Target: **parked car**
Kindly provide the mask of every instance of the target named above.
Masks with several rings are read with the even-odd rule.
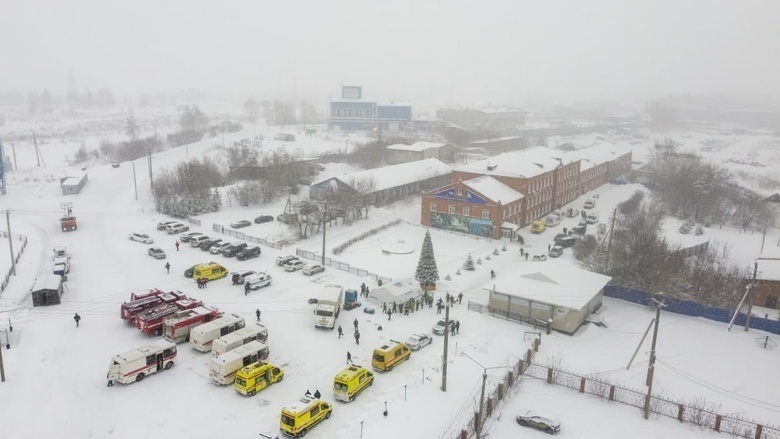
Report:
[[[252,246],[244,249],[236,254],[236,258],[239,260],[245,260],[261,256],[261,248],[258,246]]]
[[[134,233],[130,233],[129,235],[129,239],[135,241],[140,242],[146,244],[151,244],[155,241],[148,235],[146,234]]]
[[[229,225],[233,228],[241,228],[250,226],[252,224],[250,221],[246,220],[239,220],[241,221],[234,222]]]
[[[375,309],[373,308],[368,307],[364,307],[363,310],[364,313],[371,314],[375,314]]]
[[[291,255],[287,255],[285,256],[281,256],[277,257],[276,262],[277,265],[283,266],[287,264],[289,262],[293,260],[297,260],[298,258],[297,256]]]
[[[548,253],[548,256],[554,258],[560,257],[563,253],[563,247],[557,245],[552,247]]]
[[[302,271],[304,275],[313,275],[319,273],[324,272],[325,268],[325,267],[319,264],[307,264],[307,265],[303,267]]]
[[[232,245],[232,243],[223,241],[209,248],[209,252],[213,254],[221,254],[225,249],[231,245]]]
[[[243,285],[245,282],[247,277],[257,274],[257,271],[251,270],[242,270],[231,273],[231,278],[234,284],[239,285]]]
[[[191,232],[186,232],[180,235],[179,240],[182,242],[188,242],[193,238],[203,234],[201,232],[197,232],[193,231]]]
[[[432,329],[433,333],[439,335],[443,335],[445,330],[445,324],[445,320],[441,319],[443,320],[440,320],[434,325]],[[452,325],[454,325],[457,320],[449,320],[449,327],[446,327],[449,330]]]
[[[285,271],[292,272],[299,270],[303,268],[305,264],[303,261],[296,259],[297,260],[292,260],[290,261],[286,264],[284,266]]]
[[[595,212],[591,212],[587,214],[586,219],[586,223],[589,224],[594,224],[598,223],[599,219],[599,214]]]
[[[254,223],[259,224],[268,222],[272,222],[274,221],[274,217],[270,215],[261,215],[254,219]]]
[[[192,278],[193,276],[194,270],[197,264],[189,268],[184,271],[184,276],[188,278]]]
[[[210,239],[202,242],[199,246],[199,248],[203,251],[209,251],[212,246],[217,245],[223,242],[223,240],[219,238],[213,238],[215,239]]]
[[[153,257],[157,259],[165,259],[166,255],[164,251],[160,248],[156,247],[153,247],[148,249],[148,254]]]
[[[226,248],[222,251],[222,255],[226,257],[233,257],[241,251],[248,247],[248,244],[241,242],[237,242],[232,244]]]
[[[211,239],[209,236],[205,235],[199,235],[190,238],[189,243],[192,247],[199,247],[201,243],[210,239]]]
[[[532,257],[532,261],[545,261],[547,260],[547,256],[543,254],[539,255],[535,255]]]
[[[427,334],[414,334],[409,337],[405,343],[411,350],[416,351],[432,343],[432,337]]]
[[[556,420],[555,420],[540,416],[531,411],[527,411],[526,413],[516,416],[517,423],[522,426],[533,428],[543,431],[549,434],[557,434],[560,430],[560,423]]]
[[[591,209],[595,207],[595,200],[591,198],[586,200],[583,206],[584,209]]]
[[[157,230],[166,230],[166,227],[169,225],[175,224],[179,222],[177,221],[165,221],[157,224]]]
[[[578,239],[576,236],[565,236],[560,238],[556,238],[555,242],[557,247],[558,246],[564,248],[568,248],[573,247],[576,243]]]
[[[587,224],[585,223],[581,223],[577,226],[571,229],[572,233],[578,235],[583,236],[586,234],[587,230]]]
[[[189,231],[190,227],[187,225],[179,223],[174,225],[168,226],[166,230],[168,234],[175,234],[184,232]]]
[[[263,287],[270,286],[272,282],[272,277],[266,273],[262,272],[259,272],[250,276],[246,277],[245,282],[249,284],[250,290],[255,290],[259,289]]]

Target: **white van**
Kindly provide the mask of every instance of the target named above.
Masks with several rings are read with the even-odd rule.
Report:
[[[264,325],[257,323],[221,337],[212,343],[212,347],[211,356],[217,357],[227,352],[256,340],[261,342],[266,343],[268,336],[268,332]]]
[[[267,359],[269,354],[269,348],[264,344],[259,341],[253,341],[245,345],[236,348],[217,357],[211,357],[209,361],[209,377],[212,382],[222,385],[226,385],[234,383],[236,372],[242,368],[258,361]]]
[[[195,327],[190,330],[190,344],[196,349],[202,352],[210,352],[211,350],[213,341],[221,337],[236,331],[245,327],[245,319],[235,314],[229,314],[222,317]]]
[[[594,212],[589,212],[586,217],[586,223],[589,224],[594,224],[598,223],[599,219],[599,217],[598,213]]]
[[[109,367],[109,371],[107,375],[108,382],[108,386],[112,386],[115,381],[125,384],[143,380],[146,375],[170,369],[174,365],[174,361],[177,353],[176,344],[166,340],[162,339],[147,345],[114,356]]]
[[[262,272],[258,272],[258,273],[245,277],[245,282],[249,284],[249,290],[256,290],[266,286],[270,286],[272,282],[272,278],[269,274]]]

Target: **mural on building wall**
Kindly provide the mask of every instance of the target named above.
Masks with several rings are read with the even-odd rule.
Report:
[[[452,200],[460,201],[464,201],[471,204],[486,204],[486,200],[476,195],[469,191],[465,191],[465,196],[456,196],[455,188],[451,188],[438,192],[434,195],[435,198]]]
[[[457,215],[444,214],[433,212],[431,214],[431,226],[437,228],[464,233],[472,234],[486,237],[490,237],[493,227],[492,221],[483,219],[473,218]]]

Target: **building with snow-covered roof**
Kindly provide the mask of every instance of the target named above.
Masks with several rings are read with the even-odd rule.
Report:
[[[65,177],[61,178],[60,181],[61,188],[63,195],[78,194],[86,183],[88,179],[86,172],[78,175]]]
[[[372,205],[378,205],[394,201],[410,195],[417,195],[421,192],[436,187],[442,186],[450,181],[451,167],[433,157],[428,159],[373,169],[333,177],[315,183],[310,186],[310,198],[317,200],[326,200],[332,192],[344,190],[365,195],[367,204]]]
[[[603,288],[611,281],[611,277],[581,269],[568,262],[560,260],[548,261],[520,264],[517,269],[507,273],[501,273],[484,288],[489,291],[488,311],[491,315],[520,322],[545,325],[550,321],[551,329],[571,335],[584,323],[587,317],[601,307],[603,299]]]
[[[36,279],[31,291],[34,307],[61,304],[61,296],[63,292],[63,288],[62,283],[63,279],[61,275],[50,274],[46,274]]]
[[[524,195],[491,176],[485,175],[464,181],[457,181],[423,194],[421,216],[423,225],[458,232],[488,237],[495,239],[502,237],[512,238],[516,233],[522,218]]]
[[[416,142],[410,145],[400,144],[390,145],[386,147],[385,156],[385,161],[390,164],[396,164],[422,160],[429,158],[435,158],[445,162],[450,162],[454,160],[455,146],[450,143],[420,142]]]
[[[751,291],[752,305],[775,309],[780,308],[780,251],[775,248],[764,252],[754,261],[756,265],[756,276],[757,282],[755,288]],[[751,282],[752,278],[745,281]]]
[[[407,103],[379,103],[373,100],[363,99],[361,86],[342,86],[342,98],[330,100],[330,106],[328,124],[328,129],[338,131],[370,131],[375,130],[392,133],[400,131],[404,127],[412,121],[412,106]]]
[[[771,220],[773,223],[773,227],[780,228],[780,193],[774,193],[766,198],[764,200],[768,207],[772,216]]]
[[[504,108],[484,108],[480,109],[462,108],[445,108],[437,110],[436,114],[437,118],[458,126],[468,131],[499,131],[514,129],[522,127],[525,123],[526,112],[520,109]]]

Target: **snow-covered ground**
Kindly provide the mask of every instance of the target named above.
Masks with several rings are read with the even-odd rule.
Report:
[[[1,438],[74,437],[257,437],[258,432],[278,432],[279,409],[307,391],[319,389],[330,402],[333,376],[346,364],[347,350],[357,364],[369,365],[372,349],[389,340],[402,340],[415,332],[428,332],[439,317],[434,308],[391,318],[344,310],[339,320],[346,337],[313,328],[312,306],[306,302],[327,282],[354,288],[365,282],[373,289],[377,283],[333,268],[313,277],[283,271],[273,263],[277,255],[293,253],[296,247],[320,253],[321,233],[280,251],[264,247],[260,258],[244,262],[204,253],[185,244],[176,252],[175,237],[154,229],[164,217],[154,212],[145,159],[135,160],[139,200],[134,195],[132,164],[90,166],[88,183],[80,195],[62,197],[56,178],[69,171],[62,161],[78,147],[61,145],[61,154],[47,158],[47,169],[38,169],[28,155],[21,171],[13,172],[8,194],[0,199],[0,209],[12,209],[12,231],[29,236],[29,244],[8,289],[0,298],[0,327],[13,321],[12,348],[3,352],[7,381],[0,385]],[[461,321],[461,333],[450,339],[447,393],[440,391],[442,336],[391,372],[377,374],[375,384],[351,404],[336,403],[333,416],[310,432],[310,437],[341,438],[366,438],[445,438],[460,428],[478,395],[482,369],[460,353],[466,353],[487,367],[511,364],[529,348],[522,334],[529,328],[467,310],[466,301],[486,302],[490,268],[501,276],[521,264],[544,264],[520,259],[518,243],[497,242],[432,229],[432,238],[441,277],[438,291],[464,292],[464,304],[455,306],[451,315]],[[248,399],[230,388],[211,385],[208,379],[207,356],[180,344],[176,367],[135,384],[107,387],[105,377],[110,358],[117,353],[150,342],[149,338],[122,323],[118,308],[130,293],[149,289],[180,290],[226,312],[239,313],[251,322],[258,307],[269,330],[270,361],[286,370],[285,380]],[[701,397],[720,404],[724,413],[741,413],[762,423],[777,423],[780,380],[775,372],[779,350],[763,350],[755,340],[767,334],[737,328],[728,333],[721,323],[662,313],[658,347],[657,392],[685,402]],[[643,420],[637,410],[529,380],[486,426],[492,438],[537,434],[516,425],[514,415],[529,406],[561,419],[564,437],[709,437],[714,434],[666,418]],[[555,361],[575,373],[598,375],[628,387],[643,388],[649,348],[645,345],[629,371],[624,368],[654,313],[635,305],[607,298],[600,313],[610,327],[586,326],[574,336],[545,335],[536,362]],[[425,229],[419,225],[420,205],[413,200],[370,210],[369,219],[327,229],[328,250],[356,235],[401,217],[406,222],[352,245],[334,258],[392,279],[413,278]],[[273,275],[273,285],[246,296],[227,279],[213,282],[203,291],[182,275],[185,268],[211,259],[225,264],[230,270],[263,269]],[[64,244],[72,254],[72,267],[62,305],[33,309],[29,292],[35,278],[50,271],[51,247]],[[228,206],[221,212],[203,216],[200,230],[210,234],[212,222],[225,225],[234,220],[281,212],[285,198],[270,205],[247,208]],[[759,250],[761,235],[716,228],[704,232],[729,243],[734,256],[749,263]],[[189,157],[220,153],[214,139],[154,155],[154,169],[170,167]],[[596,209],[604,223],[615,205],[643,187],[606,185],[599,189]],[[544,254],[558,228],[574,226],[580,219],[572,218],[540,235],[522,232],[530,254]],[[126,239],[129,232],[149,233],[167,253],[172,273],[145,253],[148,246]],[[60,202],[72,202],[80,229],[69,233],[59,231]],[[244,233],[270,239],[286,236],[284,227],[275,222],[243,228]],[[344,142],[324,139],[301,144],[306,154]],[[474,272],[455,273],[469,253],[483,261]],[[415,249],[410,255],[384,255],[381,249],[401,245]],[[343,165],[328,165],[321,177],[351,171]],[[356,346],[351,328],[357,318],[362,336]],[[778,231],[771,230],[766,242],[777,242]],[[77,311],[83,318],[77,329],[72,318]],[[9,261],[0,256],[0,273]],[[225,141],[247,137],[243,132]],[[572,260],[570,249],[562,258]]]

